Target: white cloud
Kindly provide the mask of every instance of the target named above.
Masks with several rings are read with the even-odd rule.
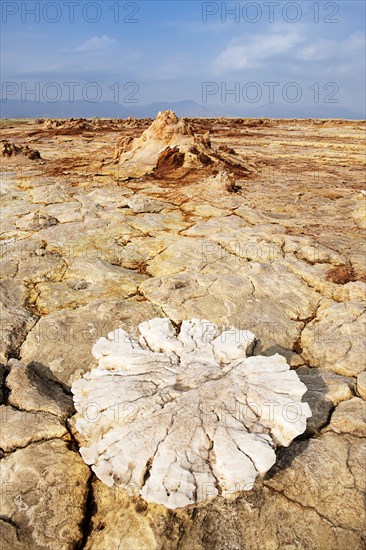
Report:
[[[321,38],[306,46],[299,52],[298,57],[299,60],[307,62],[320,61],[335,58],[344,58],[355,53],[364,51],[365,47],[365,36],[360,32],[355,32],[343,41],[327,40]]]
[[[337,55],[337,42],[333,40],[319,39],[312,44],[305,47],[301,50],[297,56],[299,60],[304,61],[319,61],[331,58]]]
[[[295,45],[305,40],[297,31],[276,28],[273,32],[262,34],[258,34],[245,38],[237,38],[231,41],[224,51],[214,60],[214,68],[216,72],[234,71],[246,68],[250,68],[263,66],[265,62],[277,56],[289,54],[293,51]]]
[[[344,41],[342,45],[342,49],[345,54],[350,53],[356,51],[361,51],[365,54],[365,46],[366,38],[364,32],[357,31],[352,34]]]
[[[111,38],[106,35],[100,36],[95,36],[85,41],[82,45],[78,47],[73,50],[75,52],[80,52],[89,51],[102,50],[111,46],[117,43],[117,40]]]

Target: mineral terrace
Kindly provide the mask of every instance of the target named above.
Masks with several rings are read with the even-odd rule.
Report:
[[[1,243],[0,491],[0,536],[4,549],[21,550],[340,550],[363,550],[366,535],[364,506],[366,453],[365,444],[365,280],[365,122],[332,120],[202,119],[179,120],[169,111],[152,120],[7,120],[2,122]],[[109,334],[125,334],[137,339],[141,328],[154,319],[170,320],[169,329],[178,335],[187,320],[205,320],[225,331],[235,327],[255,335],[245,368],[272,368],[273,388],[279,383],[274,373],[284,370],[307,387],[301,402],[308,416],[306,430],[293,441],[280,441],[258,476],[246,477],[238,466],[237,487],[195,488],[185,502],[156,498],[136,489],[134,484],[108,486],[94,474],[84,450],[91,443],[80,428],[80,413],[95,442],[101,437],[100,404],[105,387],[92,408],[76,413],[71,389],[96,376],[101,356],[94,346]],[[174,414],[190,383],[202,393],[212,367],[203,353],[201,372],[190,365],[166,401]],[[122,405],[126,426],[136,411],[123,383],[123,396],[110,394],[109,408]],[[235,486],[235,467],[218,462],[214,445],[206,445],[211,460],[202,462],[202,471],[230,471]],[[216,385],[211,394],[219,409],[228,407],[227,390]],[[233,374],[230,386],[235,399],[244,390]],[[146,486],[160,475],[152,467],[143,480]],[[187,421],[180,442],[183,449],[187,444],[187,431],[195,428]],[[224,457],[233,457],[220,439]],[[149,381],[141,382],[144,391],[149,398]],[[265,395],[260,383],[255,400]],[[138,447],[135,440],[127,439],[126,446]],[[253,486],[240,486],[241,476]]]

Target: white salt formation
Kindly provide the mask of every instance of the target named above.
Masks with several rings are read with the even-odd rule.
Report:
[[[295,437],[304,432],[307,419],[311,414],[308,404],[300,402],[307,388],[279,354],[271,357],[249,356],[255,340],[253,333],[232,328],[221,333],[216,324],[196,319],[183,322],[178,335],[170,320],[157,318],[139,325],[140,337],[138,341],[120,329],[97,341],[92,349],[100,365],[74,384],[72,388],[77,414],[76,427],[87,444],[79,450],[84,460],[104,483],[111,487],[136,488],[145,499],[172,509],[206,501],[220,494],[227,497],[244,490],[251,489],[257,476],[268,471],[275,462],[275,445],[288,446]]]

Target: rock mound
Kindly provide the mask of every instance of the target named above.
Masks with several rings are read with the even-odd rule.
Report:
[[[143,119],[131,117],[128,117],[124,119],[121,119],[122,122],[124,127],[133,128],[139,128],[144,126],[149,125],[153,122],[153,120],[149,118],[145,118]]]
[[[67,121],[54,119],[47,119],[43,124],[43,129],[55,129],[60,128],[72,130],[93,130],[95,125],[92,122],[82,118],[77,119],[71,119]]]
[[[153,173],[157,176],[166,177],[180,168],[191,169],[201,169],[213,165],[229,168],[237,174],[246,175],[249,171],[244,161],[238,156],[234,150],[220,147],[216,149],[212,146],[209,131],[202,135],[196,134],[191,124],[186,119],[179,119],[173,111],[164,111],[159,113],[149,128],[146,129],[140,137],[133,140],[123,137],[117,148],[115,159],[119,159],[119,176],[122,180],[141,177]]]
[[[132,144],[133,140],[134,139],[130,136],[122,136],[118,142],[115,150],[114,159],[112,160],[119,160],[122,154],[129,150]]]
[[[19,144],[12,143],[7,140],[2,140],[3,145],[2,156],[6,158],[9,158],[13,156],[24,156],[32,160],[41,160],[41,156],[38,150],[33,150],[27,145],[24,146]]]
[[[63,127],[64,123],[64,121],[56,119],[50,119],[42,120],[42,119],[38,122],[41,123],[42,123],[44,129],[48,130],[49,129],[53,129]]]
[[[169,147],[162,152],[159,156],[157,162],[156,168],[156,172],[162,175],[162,174],[166,172],[168,173],[184,165],[185,154],[179,150],[177,146],[173,148]]]
[[[105,119],[96,117],[92,119],[79,118],[63,119],[38,119],[37,124],[42,125],[42,131],[54,132],[54,135],[76,135],[85,132],[91,132],[104,131],[109,129],[112,130],[118,130],[125,127],[125,120],[116,118],[112,119]]]

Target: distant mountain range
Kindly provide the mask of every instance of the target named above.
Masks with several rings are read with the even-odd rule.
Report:
[[[217,106],[202,105],[190,100],[170,103],[166,102],[159,102],[142,105],[127,106],[110,101],[91,103],[84,100],[77,100],[72,103],[66,101],[53,103],[12,100],[0,100],[0,113],[2,118],[91,118],[95,117],[104,118],[125,118],[129,117],[144,118],[154,118],[159,111],[170,109],[176,112],[179,117],[239,117],[290,118],[336,118],[356,120],[365,120],[365,113],[359,113],[337,106],[314,105],[308,106],[289,104],[279,104],[271,103],[253,107],[240,105],[231,106],[222,104]]]

